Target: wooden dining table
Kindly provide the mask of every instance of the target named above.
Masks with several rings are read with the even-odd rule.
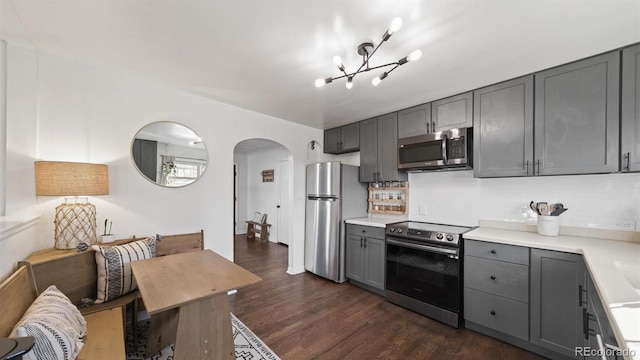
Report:
[[[151,316],[151,324],[147,352],[152,355],[171,343],[175,343],[174,359],[235,359],[229,303],[227,292],[260,282],[261,278],[210,250],[201,250],[192,252],[165,256],[131,262],[131,268],[147,311]]]

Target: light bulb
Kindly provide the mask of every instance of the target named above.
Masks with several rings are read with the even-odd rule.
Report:
[[[396,17],[392,21],[388,31],[390,35],[397,31],[402,27],[403,21],[400,17]]]
[[[338,66],[342,64],[341,57],[339,56],[334,56],[333,59],[333,63]]]
[[[380,76],[375,77],[372,81],[372,85],[377,86],[381,83],[380,82],[386,78],[388,74],[387,72],[383,72]]]
[[[351,89],[353,86],[353,84],[352,77],[348,77],[347,81],[345,86],[346,86],[347,89]]]
[[[421,58],[422,54],[422,51],[419,49],[410,53],[407,58],[408,61],[415,61]]]
[[[331,83],[333,79],[330,76],[329,78],[321,79],[317,79],[315,82],[315,86],[317,87],[321,87],[326,84]]]

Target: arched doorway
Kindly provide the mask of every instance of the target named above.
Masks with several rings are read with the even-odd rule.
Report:
[[[248,139],[240,142],[234,147],[234,234],[241,234],[246,232],[246,225],[245,220],[250,220],[255,212],[267,213],[267,220],[271,225],[271,235],[269,241],[286,245],[290,243],[291,226],[290,221],[290,211],[292,207],[292,174],[293,164],[291,152],[280,143],[266,139]],[[264,178],[262,174],[267,174]],[[272,177],[267,176],[271,173]]]

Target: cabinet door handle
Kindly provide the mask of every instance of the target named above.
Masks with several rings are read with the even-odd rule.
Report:
[[[429,133],[430,133],[429,127],[430,129],[430,124],[428,121],[426,124],[426,130],[427,128],[426,132]]]
[[[492,276],[494,275],[490,276],[491,281],[492,280],[496,280],[496,276]]]
[[[496,313],[495,311],[491,311],[490,313],[493,317],[494,315],[495,317]]]
[[[436,132],[435,121],[432,121],[432,132],[436,133],[434,132]]]
[[[368,247],[367,246],[367,240],[365,237],[364,242],[364,248]]]
[[[496,250],[491,250],[490,253],[492,254],[496,254]]]
[[[363,239],[361,236],[360,241],[360,247],[363,247]]]
[[[540,160],[538,159],[536,163],[537,163],[537,169],[538,167],[537,174],[538,175],[540,175]],[[534,176],[535,174],[535,164],[534,166]]]
[[[579,285],[578,287],[579,295],[578,302],[578,306],[580,307],[584,305],[587,305],[587,303],[583,298],[583,294],[587,294],[587,290],[583,288],[583,285]]]
[[[526,175],[529,176],[529,163],[528,159],[525,163],[526,169]]]
[[[589,315],[586,308],[584,308],[582,309],[583,317],[582,315],[583,321],[583,333],[586,341],[587,340],[589,339]]]
[[[627,152],[625,156],[626,162],[626,166],[624,168],[627,172],[630,171],[630,152]]]

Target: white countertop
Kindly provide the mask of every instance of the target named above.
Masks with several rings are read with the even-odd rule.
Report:
[[[385,228],[387,224],[395,223],[409,220],[407,216],[370,216],[368,217],[352,219],[344,220],[348,224],[352,224],[359,225],[376,227]]]
[[[534,232],[511,230],[489,227],[483,227],[481,222],[480,227],[465,234],[465,238],[469,239],[485,241],[582,254],[588,270],[593,280],[606,311],[620,348],[626,348],[635,351],[635,355],[624,358],[633,359],[640,359],[640,292],[633,287],[616,267],[616,263],[626,263],[634,266],[640,266],[640,243],[632,241],[611,240],[578,236],[562,235],[555,237],[541,236]]]

